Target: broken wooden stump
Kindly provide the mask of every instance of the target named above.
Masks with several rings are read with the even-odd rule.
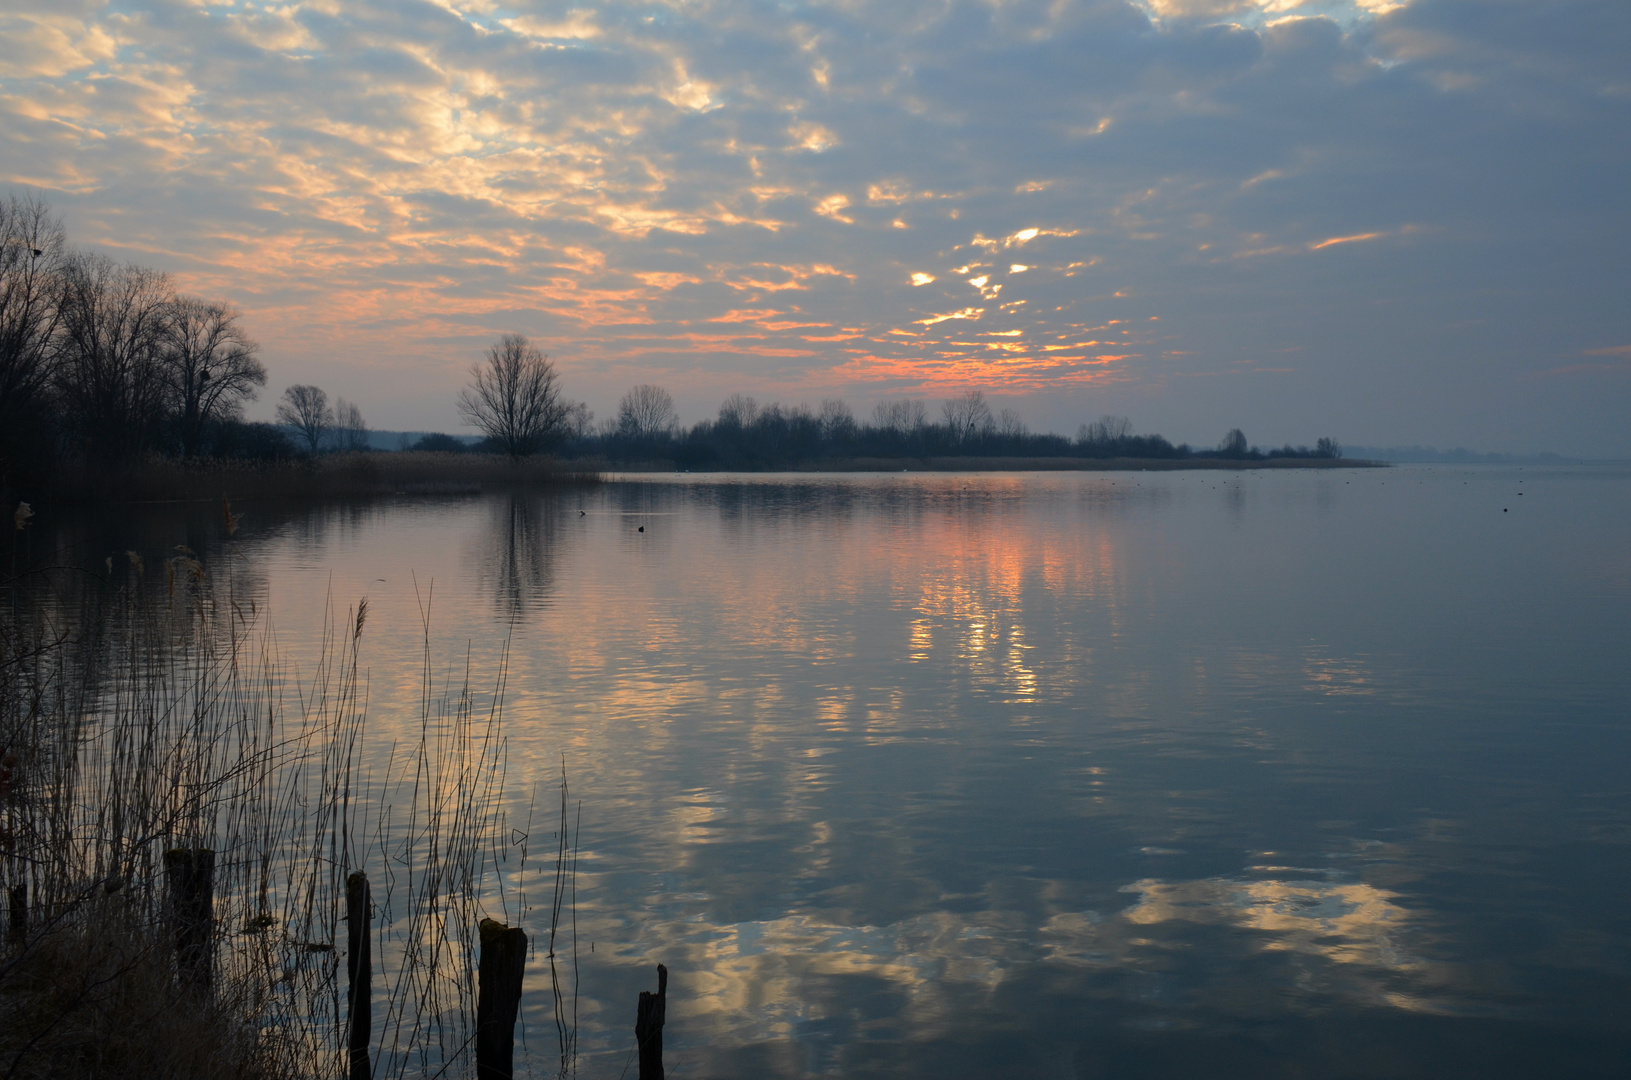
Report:
[[[662,1031],[665,1022],[667,970],[665,965],[659,964],[657,968],[658,978],[658,991],[654,994],[644,990],[639,994],[635,1031],[638,1050],[638,1080],[665,1080],[662,1059],[663,1050]]]
[[[514,1033],[521,995],[527,945],[526,932],[489,919],[480,922],[476,1047],[477,1080],[512,1080]]]

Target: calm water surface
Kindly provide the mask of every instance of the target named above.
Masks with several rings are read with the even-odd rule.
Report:
[[[326,613],[367,597],[371,740],[382,742],[417,719],[424,604],[438,661],[490,685],[509,647],[506,717],[512,790],[557,775],[563,755],[583,812],[579,916],[584,1076],[617,1077],[630,1049],[635,996],[659,960],[671,967],[668,1055],[670,1076],[1626,1076],[1631,1064],[1631,470],[1596,468],[1227,473],[632,478],[557,495],[392,502],[294,512],[252,507],[232,547],[291,661],[310,664]],[[203,522],[160,515],[141,525],[154,544],[190,543],[220,561],[228,545]],[[547,992],[528,1006],[529,1069],[546,1076],[555,1050]]]

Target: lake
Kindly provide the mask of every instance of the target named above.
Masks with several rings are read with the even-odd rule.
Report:
[[[362,651],[373,753],[418,722],[421,655],[488,692],[507,662],[503,718],[512,802],[548,805],[563,764],[583,817],[576,907],[583,1076],[618,1077],[632,1046],[635,994],[670,967],[667,1061],[671,1077],[874,1075],[957,1077],[1625,1076],[1631,1036],[1631,468],[1583,467],[1135,473],[630,476],[567,491],[298,508],[251,505],[230,541],[214,508],[159,508],[60,526],[88,565],[127,548],[189,546],[236,573],[293,666],[315,664],[326,619],[369,599]],[[528,973],[526,1070],[543,1077],[556,1061],[546,975],[536,958]]]

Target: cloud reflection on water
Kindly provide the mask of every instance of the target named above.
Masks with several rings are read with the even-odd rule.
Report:
[[[1447,531],[1460,478],[1400,509],[1393,482],[1326,492],[1321,476],[1248,477],[1240,516],[1210,478],[1126,476],[722,478],[612,484],[539,503],[499,496],[434,507],[406,504],[268,535],[259,551],[285,636],[299,649],[324,596],[370,595],[371,737],[386,746],[417,703],[414,662],[424,648],[411,581],[437,580],[434,658],[474,653],[480,674],[513,638],[506,730],[512,776],[557,776],[563,751],[585,808],[579,931],[599,946],[586,966],[586,1045],[621,1069],[633,985],[660,959],[676,974],[670,1025],[677,1060],[736,1046],[744,1056],[693,1076],[867,1071],[864,1062],[984,1037],[1046,1042],[1061,1023],[1091,1022],[1100,1041],[1134,1030],[1263,1030],[1303,1019],[1345,1029],[1353,1016],[1463,1017],[1515,988],[1545,983],[1535,964],[1625,969],[1597,940],[1564,955],[1531,907],[1561,910],[1598,887],[1570,857],[1546,862],[1544,837],[1623,839],[1623,783],[1603,765],[1592,783],[1595,834],[1577,830],[1579,773],[1615,758],[1568,755],[1569,785],[1558,785],[1545,754],[1503,759],[1507,746],[1563,752],[1531,735],[1540,694],[1597,718],[1619,684],[1577,666],[1581,650],[1621,639],[1622,610],[1597,609],[1590,640],[1568,640],[1558,567],[1585,563],[1608,544],[1557,528],[1558,549],[1586,553],[1543,563],[1503,549],[1466,574],[1467,546],[1408,544],[1409,532]],[[1524,601],[1484,607],[1478,628],[1527,635],[1518,658],[1477,666],[1442,645],[1465,633],[1465,601],[1484,580],[1531,581],[1505,572],[1517,554],[1537,584]],[[1507,922],[1535,935],[1532,956],[1512,944]],[[945,1075],[992,1075],[983,1065],[953,1060]],[[547,1004],[531,1003],[527,1023],[548,1030]]]
[[[718,925],[704,920],[668,920],[649,926],[650,935],[620,951],[632,959],[656,952],[687,973],[684,1003],[675,1007],[681,1022],[713,1043],[736,1044],[801,1037],[804,1026],[850,1010],[842,995],[830,1001],[819,988],[827,983],[868,984],[867,995],[892,1001],[891,1035],[933,1039],[971,999],[995,1009],[1007,983],[1046,968],[1078,970],[1105,995],[1128,976],[1170,985],[1168,1009],[1232,1001],[1229,1011],[1260,1008],[1251,983],[1281,986],[1278,1007],[1314,1014],[1335,1008],[1384,1007],[1441,1014],[1465,1009],[1447,989],[1456,977],[1450,965],[1426,958],[1414,947],[1423,930],[1396,893],[1366,883],[1289,879],[1214,878],[1171,882],[1145,878],[1121,887],[1137,900],[1119,912],[986,909],[969,912],[929,911],[885,924],[849,924],[815,911]],[[1042,894],[1056,891],[1057,883],[1043,883]]]

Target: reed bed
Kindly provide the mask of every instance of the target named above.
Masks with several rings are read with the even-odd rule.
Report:
[[[51,487],[55,501],[108,503],[269,498],[350,498],[402,494],[454,494],[594,482],[599,473],[578,463],[564,463],[545,455],[517,460],[493,454],[402,451],[331,454],[319,457],[267,462],[207,459],[189,460],[155,457],[119,467],[64,464]]]
[[[347,1075],[346,878],[356,870],[368,874],[375,901],[369,928],[376,959],[370,1053],[373,1077],[472,1076],[478,922],[485,916],[532,929],[533,942],[547,941],[562,1076],[575,1069],[575,975],[555,944],[570,945],[576,845],[563,769],[553,868],[543,867],[547,905],[532,911],[529,848],[538,791],[523,805],[509,798],[503,734],[504,664],[479,691],[467,666],[461,678],[437,682],[429,649],[430,604],[426,601],[420,716],[383,746],[367,739],[366,601],[327,622],[316,667],[301,678],[279,657],[275,636],[250,600],[232,595],[230,567],[214,576],[192,552],[181,551],[159,571],[131,555],[118,583],[44,571],[0,584],[0,884],[9,907],[0,959],[0,1077],[307,1077]],[[214,861],[214,899],[199,940],[180,929],[174,879],[201,851]]]

